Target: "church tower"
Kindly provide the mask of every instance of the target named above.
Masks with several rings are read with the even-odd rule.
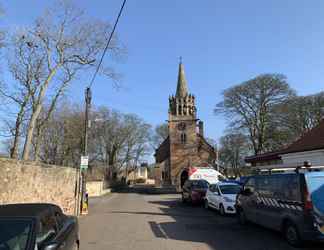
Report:
[[[191,162],[191,156],[196,155],[197,153],[197,124],[195,100],[195,96],[189,93],[185,77],[184,66],[180,60],[176,95],[169,96],[169,127],[170,149],[171,155],[170,153],[171,179],[173,177],[179,176],[184,168],[190,167]],[[176,178],[170,181],[174,184],[178,182]]]
[[[194,169],[212,165],[215,163],[216,156],[214,148],[208,143],[204,137],[203,130],[203,122],[197,120],[197,112],[195,102],[195,96],[189,93],[187,83],[185,77],[184,66],[180,60],[179,67],[176,94],[169,97],[168,125],[169,133],[168,137],[159,145],[155,152],[156,165],[155,168],[155,185],[158,186],[173,186],[179,191]]]

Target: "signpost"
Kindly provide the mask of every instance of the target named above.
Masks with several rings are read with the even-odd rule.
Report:
[[[81,170],[85,170],[88,169],[88,156],[81,156],[81,162],[80,166]]]

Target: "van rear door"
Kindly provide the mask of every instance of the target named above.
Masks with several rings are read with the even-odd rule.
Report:
[[[314,213],[315,217],[315,222],[320,232],[324,234],[324,172],[311,172],[309,173],[305,173],[305,178],[307,187],[313,206]]]

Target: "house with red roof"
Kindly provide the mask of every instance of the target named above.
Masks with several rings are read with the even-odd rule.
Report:
[[[266,153],[258,155],[250,156],[245,158],[245,162],[250,164],[253,168],[262,169],[280,168],[289,167],[302,166],[306,162],[310,163],[313,166],[324,166],[324,118],[319,124],[308,132],[303,135],[297,140],[286,148],[276,151]]]

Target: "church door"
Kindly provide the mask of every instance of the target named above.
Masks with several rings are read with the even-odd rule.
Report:
[[[185,182],[188,178],[189,176],[188,177],[188,172],[189,171],[185,170],[181,173],[181,188],[182,188]]]

